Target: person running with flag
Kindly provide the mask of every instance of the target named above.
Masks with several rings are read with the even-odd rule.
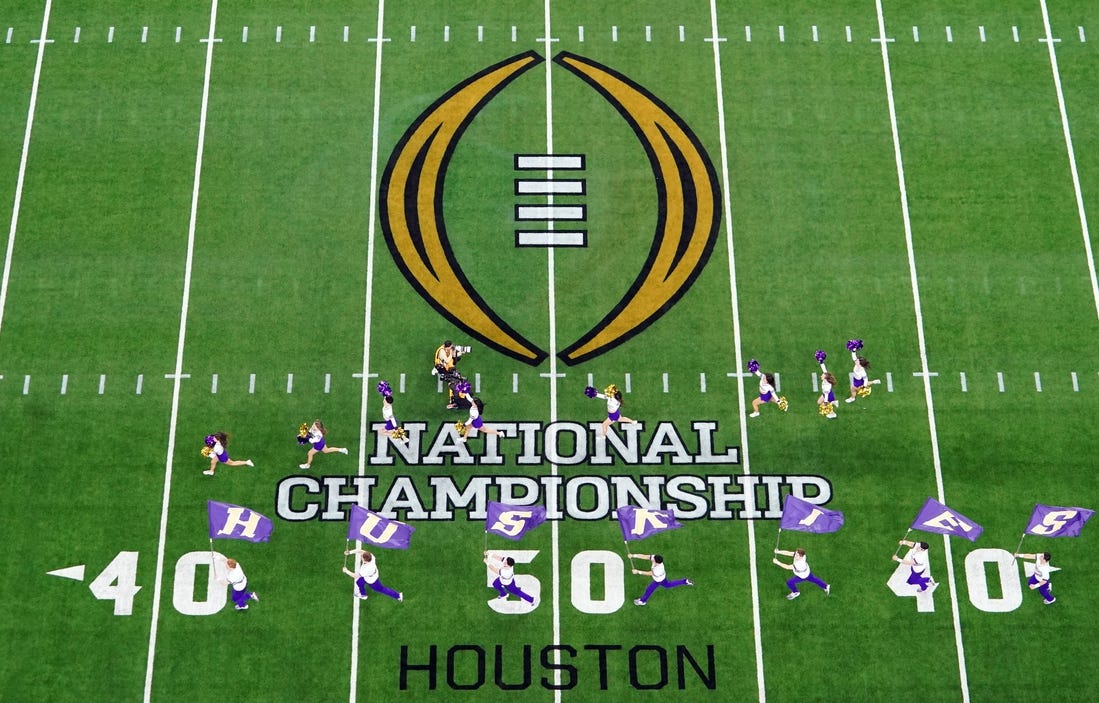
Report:
[[[786,600],[793,600],[800,596],[797,586],[801,582],[808,581],[820,587],[826,595],[830,595],[830,585],[824,582],[812,573],[807,562],[804,549],[798,548],[794,551],[774,549],[776,555],[793,557],[791,564],[787,564],[776,558],[772,559],[773,564],[794,572],[794,576],[785,582],[791,593],[786,596]]]
[[[651,555],[643,554],[627,554],[628,558],[649,559],[651,567],[649,571],[630,569],[634,575],[641,575],[650,576],[652,580],[641,598],[635,599],[634,604],[640,606],[646,605],[647,601],[658,587],[665,588],[672,588],[682,586],[693,586],[694,582],[686,578],[674,581],[668,581],[666,575],[666,569],[662,555],[656,554]]]
[[[1052,570],[1050,562],[1051,556],[1049,552],[1043,553],[1032,553],[1028,554],[1018,553],[1013,554],[1016,558],[1034,560],[1034,571],[1028,579],[1028,585],[1031,590],[1038,590],[1042,597],[1045,605],[1053,604],[1056,600],[1051,591],[1050,575]]]
[[[252,600],[259,601],[258,593],[246,591],[248,579],[239,563],[235,559],[227,558],[225,564],[227,569],[225,578],[220,580],[224,583],[228,583],[232,588],[232,596],[236,610],[245,610],[249,608],[248,601]]]
[[[368,551],[361,549],[354,549],[343,552],[345,556],[357,554],[362,556],[357,574],[343,566],[343,572],[347,575],[356,579],[357,597],[364,600],[368,598],[367,587],[376,592],[391,597],[399,602],[403,602],[403,592],[398,592],[385,586],[380,580],[380,573],[372,554]]]
[[[497,576],[492,585],[497,590],[499,599],[507,600],[510,594],[518,597],[530,604],[532,608],[536,605],[535,598],[521,590],[514,582],[515,575],[514,570],[515,560],[511,557],[506,557],[485,551],[483,561],[491,572]]]
[[[897,555],[893,555],[893,560],[911,567],[910,574],[907,583],[918,586],[920,592],[932,591],[939,585],[929,576],[923,576],[929,570],[929,556],[927,552],[929,546],[927,542],[917,542],[901,539],[898,544],[910,547],[914,550],[909,557],[903,559]]]

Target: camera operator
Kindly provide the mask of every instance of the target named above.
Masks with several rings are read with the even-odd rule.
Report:
[[[457,383],[465,380],[457,370],[456,366],[462,355],[470,351],[470,347],[455,346],[451,340],[445,340],[435,353],[434,364],[432,375],[437,375],[448,387],[448,400],[447,409],[458,409],[462,404],[453,387]]]

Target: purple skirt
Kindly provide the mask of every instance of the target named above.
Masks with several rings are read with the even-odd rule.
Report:
[[[773,399],[773,395],[770,391],[766,393],[762,393],[759,395],[759,399],[764,402],[769,402]]]
[[[608,412],[608,420],[612,421],[612,422],[620,420],[621,415],[620,411]]]
[[[322,451],[326,446],[325,438],[323,436],[320,440],[312,444],[313,449],[318,451]]]
[[[859,388],[865,385],[865,379],[857,378],[852,378],[852,386],[855,388]]]
[[[387,431],[392,431],[397,429],[398,425],[396,418],[386,420],[384,428]]]
[[[217,459],[220,463],[224,463],[228,462],[230,458],[227,452],[223,452],[216,455]]]
[[[480,429],[484,424],[482,419],[479,415],[471,421],[470,425],[476,429]]]

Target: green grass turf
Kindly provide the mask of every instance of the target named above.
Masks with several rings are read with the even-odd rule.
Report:
[[[924,499],[936,495],[936,447],[946,502],[986,528],[978,543],[950,543],[966,676],[971,701],[1024,700],[1030,689],[1004,680],[1018,672],[1043,672],[1046,691],[1090,699],[1097,692],[1082,658],[1096,646],[1084,571],[1094,526],[1080,540],[1026,538],[1024,552],[1048,548],[1061,568],[1053,577],[1057,604],[1024,589],[1021,607],[989,614],[974,605],[965,557],[978,548],[1014,550],[1033,504],[1099,505],[1090,464],[1098,408],[1095,307],[1038,3],[884,3],[937,444],[932,441],[876,19],[872,3],[720,3],[729,208],[708,264],[677,306],[629,342],[583,364],[530,367],[476,342],[462,368],[479,375],[489,422],[599,422],[604,406],[579,392],[627,383],[624,413],[644,422],[643,446],[661,421],[673,421],[693,450],[692,420],[716,421],[719,447],[741,447],[741,465],[565,465],[519,463],[516,440],[504,440],[502,465],[368,464],[378,436],[359,436],[363,362],[399,392],[396,409],[406,423],[426,423],[424,451],[439,428],[461,416],[444,410],[429,360],[442,338],[468,338],[415,295],[371,220],[376,7],[220,2],[195,236],[178,418],[172,421],[175,367],[209,7],[56,2],[53,11],[0,341],[0,423],[7,427],[0,524],[8,537],[0,624],[0,700],[135,700],[144,696],[169,437],[175,430],[151,696],[155,700],[554,700],[552,661],[543,648],[573,648],[560,700],[900,700],[912,692],[944,702],[963,698],[943,538],[932,536],[932,571],[941,582],[932,614],[886,588],[891,553]],[[681,529],[631,545],[668,556],[669,577],[695,579],[696,588],[657,592],[644,609],[632,605],[647,580],[625,573],[622,607],[607,616],[581,613],[572,603],[572,558],[600,550],[613,561],[625,550],[612,520],[563,520],[514,544],[458,511],[453,521],[410,520],[417,529],[409,552],[376,550],[385,584],[406,593],[404,604],[376,595],[356,605],[339,570],[347,523],[277,518],[277,482],[299,473],[298,423],[320,416],[350,454],[317,457],[311,476],[376,478],[370,506],[378,510],[394,481],[407,481],[431,509],[431,476],[824,476],[848,522],[838,535],[777,534],[777,512],[747,520],[691,520]],[[534,49],[546,58],[569,50],[627,75],[668,105],[694,132],[724,181],[708,4],[553,2],[553,36],[547,57],[541,4],[386,5],[377,148],[379,172],[405,131],[442,94],[485,67]],[[455,259],[490,306],[522,335],[549,351],[549,265],[544,251],[514,248],[513,155],[546,150],[545,63],[524,74],[487,104],[455,145],[440,203]],[[555,252],[553,312],[558,350],[591,329],[632,284],[651,243],[657,213],[652,170],[633,131],[612,106],[574,75],[552,67],[555,153],[585,153],[587,195],[559,202],[584,202],[589,247]],[[261,598],[247,613],[183,615],[176,562],[209,550],[204,502],[229,501],[276,518],[268,544],[218,541],[216,549],[240,560]],[[1099,33],[1099,18],[1087,2],[1050,7],[1087,214],[1097,214],[1094,45],[1076,27]],[[26,3],[0,18],[0,213],[10,222],[42,8]],[[843,396],[849,361],[843,343],[860,336],[877,376],[891,375],[833,422],[819,418],[811,376],[815,348],[827,351]],[[505,617],[484,604],[493,594],[479,556],[485,545],[538,551],[518,572],[540,580],[541,600],[533,613]],[[779,373],[791,410],[741,422],[755,390],[753,376],[739,395],[734,317],[740,328],[740,355]],[[138,551],[132,616],[116,616],[87,586],[120,551]],[[835,585],[830,597],[809,586],[797,602],[783,600],[786,573],[770,564],[770,549],[806,547],[815,572]],[[223,428],[233,456],[258,466],[201,475],[201,436]],[[713,690],[677,656],[678,645],[704,667],[712,644],[716,684]],[[415,669],[400,688],[402,646],[416,665],[436,652],[435,682]],[[590,597],[617,589],[613,576],[593,568]],[[82,584],[44,572],[86,563]],[[762,662],[756,662],[753,548]],[[668,678],[661,689],[656,644],[667,652]],[[368,423],[379,421],[378,396],[365,397]],[[204,599],[206,570],[196,569],[195,598]],[[485,653],[485,681],[478,681],[477,646]]]

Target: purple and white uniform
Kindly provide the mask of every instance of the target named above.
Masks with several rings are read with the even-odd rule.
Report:
[[[618,421],[621,415],[620,410],[622,403],[614,397],[606,395],[602,393],[597,393],[595,397],[606,400],[607,404],[607,418],[612,421]]]
[[[927,570],[929,563],[927,551],[916,549],[911,554],[910,558],[914,562],[911,566],[909,578],[907,580],[908,584],[919,586],[920,591],[926,591],[931,580],[930,576],[924,576]]]
[[[852,352],[852,358],[854,362],[854,367],[852,373],[852,379],[851,383],[854,388],[860,388],[865,385],[868,379],[868,372],[859,362],[859,358],[857,352]]]
[[[324,435],[314,425],[309,430],[309,435],[308,439],[314,450],[321,451],[325,449],[326,444]]]
[[[248,581],[244,572],[239,563],[236,566],[227,570],[226,579],[232,587],[232,597],[237,609],[244,609],[247,605],[248,601],[252,598],[253,594],[246,591]]]
[[[529,603],[533,604],[534,600],[533,596],[525,593],[514,583],[514,569],[505,563],[500,566],[498,576],[493,582],[493,586],[497,591],[500,598],[506,598],[508,594],[514,595]]]
[[[764,402],[769,402],[773,399],[775,392],[775,388],[768,383],[764,374],[760,371],[755,371],[756,375],[760,378],[759,389],[759,399]]]
[[[688,579],[683,579],[672,581],[668,581],[666,577],[666,568],[664,564],[653,562],[651,566],[652,581],[648,586],[644,594],[639,600],[644,605],[658,587],[665,588],[672,588],[691,584]]]
[[[362,561],[358,569],[359,577],[356,581],[360,597],[364,598],[367,596],[366,589],[367,587],[376,592],[390,597],[396,600],[402,600],[399,593],[383,585],[380,579],[379,571],[375,560],[368,561]]]
[[[466,424],[476,429],[480,429],[484,423],[480,415],[476,400],[473,396],[467,394],[467,399],[471,404],[469,410],[469,418]]]
[[[215,440],[215,442],[211,449],[212,453],[220,463],[225,463],[229,461],[229,456],[225,448],[219,441]]]
[[[794,576],[785,582],[789,589],[794,593],[798,593],[797,584],[807,581],[816,585],[823,590],[827,590],[827,584],[811,573],[805,557],[795,554],[792,564]]]
[[[392,404],[383,401],[382,408],[382,417],[385,422],[384,430],[391,431],[398,429],[398,422],[395,416]]]
[[[1050,564],[1039,559],[1035,563],[1035,570],[1028,580],[1028,584],[1033,586],[1041,581],[1045,583],[1036,589],[1042,595],[1043,599],[1047,604],[1053,602],[1054,598],[1051,592],[1051,585],[1049,581],[1051,574]]]
[[[821,393],[825,403],[834,403],[836,400],[833,388],[833,384],[827,381],[822,375],[827,372],[825,364],[821,363],[820,365],[822,370],[821,385]]]

